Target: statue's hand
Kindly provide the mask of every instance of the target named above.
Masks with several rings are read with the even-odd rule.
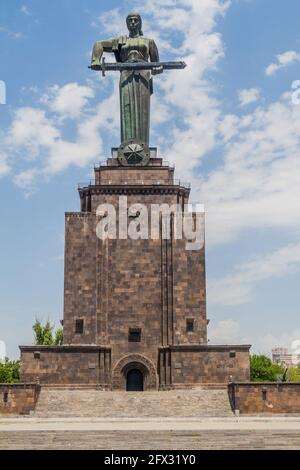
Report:
[[[157,75],[163,73],[163,66],[158,66],[160,67],[154,67],[152,71],[152,75]]]
[[[99,58],[95,58],[93,57],[92,59],[90,68],[93,70],[99,70],[101,68],[101,64]]]

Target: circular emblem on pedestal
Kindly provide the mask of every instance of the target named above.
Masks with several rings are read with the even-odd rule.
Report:
[[[118,151],[118,159],[121,165],[126,166],[145,166],[149,163],[150,157],[150,152],[149,148],[147,144],[141,141],[137,140],[131,140],[121,144]]]

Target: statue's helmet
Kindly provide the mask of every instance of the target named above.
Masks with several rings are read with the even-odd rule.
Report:
[[[142,19],[141,15],[137,12],[135,11],[131,11],[127,16],[126,21],[128,27],[130,17],[131,18],[134,17],[136,17],[138,19],[139,23],[139,33],[142,37],[143,34],[142,29]]]

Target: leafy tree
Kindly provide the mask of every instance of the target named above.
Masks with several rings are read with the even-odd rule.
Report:
[[[9,384],[14,383],[18,383],[20,379],[20,361],[10,361],[7,357],[4,361],[0,361],[0,383],[4,383]]]
[[[61,328],[57,330],[55,334],[55,345],[63,345],[63,329]]]
[[[293,367],[289,369],[287,374],[288,380],[288,381],[293,382],[300,382],[300,369],[298,365],[297,367]]]
[[[279,376],[284,376],[285,369],[281,365],[272,363],[271,359],[266,356],[262,355],[254,355],[250,357],[250,369],[251,381],[256,382],[274,382],[278,381]]]
[[[36,320],[35,324],[33,325],[33,329],[35,337],[35,345],[51,346],[62,345],[63,343],[63,329],[59,329],[54,333],[54,325],[51,324],[49,320],[43,325],[40,320]]]

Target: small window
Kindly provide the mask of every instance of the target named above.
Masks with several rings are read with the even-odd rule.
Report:
[[[39,351],[35,351],[34,354],[34,359],[39,360],[40,360],[40,352]]]
[[[141,342],[141,329],[130,329],[129,332],[129,342]]]
[[[4,392],[3,395],[3,399],[4,403],[7,403],[8,401],[8,392]]]
[[[231,359],[232,358],[236,358],[236,352],[234,351],[230,351],[229,355]]]
[[[194,332],[194,319],[188,319],[186,323],[186,328],[187,332]]]
[[[84,330],[84,320],[82,319],[77,319],[75,325],[75,334],[82,335]]]

